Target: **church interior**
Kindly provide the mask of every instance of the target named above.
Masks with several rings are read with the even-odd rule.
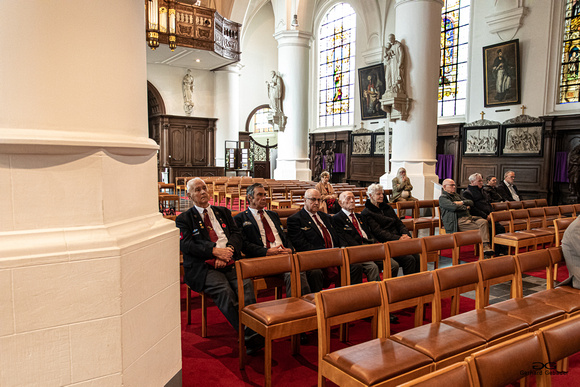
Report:
[[[313,188],[324,170],[337,190],[354,191],[359,212],[364,206],[366,187],[377,182],[392,194],[392,182],[402,167],[413,184],[413,197],[432,202],[440,196],[444,179],[454,179],[459,192],[470,184],[473,173],[500,179],[513,170],[522,200],[561,209],[556,217],[577,216],[580,191],[580,0],[63,0],[57,1],[0,2],[0,13],[8,16],[0,26],[0,386],[184,386],[316,383],[321,364],[315,337],[296,369],[276,365],[268,372],[262,358],[253,358],[248,372],[238,370],[237,334],[225,322],[219,338],[201,337],[201,296],[194,293],[194,325],[187,324],[186,298],[191,294],[180,278],[180,234],[174,217],[192,206],[184,190],[189,179],[202,177],[212,189],[212,203],[243,211],[245,182],[293,187],[302,197],[280,196],[271,191],[272,208],[291,208],[294,200],[304,202],[304,189]],[[561,258],[546,249],[548,289],[568,276]],[[416,366],[418,372],[400,383],[453,364],[450,361]],[[194,353],[195,359],[185,359],[196,344],[214,340],[208,353]],[[432,212],[408,211],[406,224],[414,224],[415,214],[436,218],[436,205]],[[213,361],[227,352],[227,359],[209,367],[199,365],[210,352]],[[283,351],[291,358],[288,338],[271,353],[274,360]],[[357,375],[329,377],[335,384],[349,384]],[[569,361],[569,376],[580,368],[579,355]],[[208,331],[213,320],[223,318],[214,307],[209,311]],[[473,250],[461,253],[461,262],[475,262]],[[560,314],[550,322],[573,318],[575,310]],[[414,237],[440,233],[429,225]],[[552,379],[552,385],[575,385],[568,380]],[[203,372],[225,372],[215,381]],[[352,338],[364,342],[353,327]]]

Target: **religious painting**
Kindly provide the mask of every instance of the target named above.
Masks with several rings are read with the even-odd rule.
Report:
[[[465,127],[464,126],[463,144],[464,156],[497,156],[499,148],[499,125],[496,126]]]
[[[380,100],[385,91],[385,74],[383,64],[378,64],[358,69],[360,98],[361,114],[361,119],[365,120],[381,118],[386,118],[386,113],[381,108]]]
[[[542,156],[542,141],[543,124],[533,123],[530,124],[518,124],[504,125],[503,130],[501,150],[502,156]]]
[[[351,144],[352,142],[352,156],[370,156],[372,148],[372,134],[351,134],[352,139]]]
[[[384,155],[385,153],[385,134],[386,133],[383,132],[379,133],[375,133],[373,137],[374,138],[373,143],[374,141],[373,150],[373,155]]]
[[[519,104],[521,99],[520,78],[519,39],[488,46],[483,48],[484,86],[484,107],[490,107],[506,105]]]

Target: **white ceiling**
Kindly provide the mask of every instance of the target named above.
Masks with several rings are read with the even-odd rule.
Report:
[[[223,58],[214,52],[184,47],[178,47],[172,52],[167,45],[161,43],[155,51],[147,46],[147,63],[156,64],[162,64],[177,67],[200,70],[213,70],[235,62],[232,60]]]

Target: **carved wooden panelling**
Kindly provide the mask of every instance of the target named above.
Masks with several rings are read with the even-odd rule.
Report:
[[[181,144],[185,144],[185,127],[180,127],[174,128],[170,128],[169,153],[172,160],[172,164],[177,165],[185,165],[185,154],[183,146]]]
[[[482,160],[480,159],[472,161],[470,158],[469,162],[464,161],[463,166],[462,175],[465,178],[458,184],[462,187],[469,185],[469,176],[474,173],[480,173],[485,181],[487,176],[493,175],[499,178],[497,164],[493,163],[492,164],[485,162],[485,159]]]
[[[198,129],[193,129],[193,164],[196,165],[204,164],[207,161],[206,148],[207,150],[205,131]]]
[[[497,179],[503,180],[504,173],[510,170],[514,171],[516,176],[515,185],[520,189],[525,189],[529,190],[540,189],[540,184],[542,180],[542,174],[547,174],[548,170],[542,163],[530,163],[528,164],[520,163],[501,164],[500,171],[500,175]]]

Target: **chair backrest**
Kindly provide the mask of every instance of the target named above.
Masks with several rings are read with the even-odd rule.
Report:
[[[423,247],[423,253],[433,252],[448,249],[453,250],[455,244],[455,240],[453,234],[445,234],[441,235],[426,236],[421,239]]]
[[[511,211],[510,210],[511,219],[513,223],[513,231],[524,230],[528,229],[529,217],[529,213],[527,209],[515,209]],[[518,220],[522,220],[526,222],[524,223],[517,224],[514,222]]]
[[[550,386],[550,376],[543,372],[539,372],[534,368],[537,363],[546,364],[548,359],[542,336],[539,332],[535,332],[520,336],[493,346],[473,354],[466,359],[470,367],[470,370],[475,380],[475,385],[486,386],[504,386],[521,379],[524,375],[536,375],[536,380],[537,386]]]
[[[542,227],[546,227],[545,214],[543,208],[539,207],[534,207],[536,208],[529,208],[528,211],[529,216],[530,220],[530,229],[535,228]]]
[[[401,216],[400,215],[403,209],[404,210],[411,209],[411,217],[415,218],[416,217],[415,210],[415,202],[413,201],[397,201],[396,203],[397,215]]]
[[[330,249],[325,249],[301,252],[294,254],[294,268],[296,273],[317,269],[322,269],[330,267],[340,267],[341,281],[340,285],[344,286],[346,283],[345,266],[345,262],[343,254],[343,249],[339,248],[334,248]],[[301,291],[300,287],[297,287],[297,297],[301,296]]]
[[[422,246],[421,239],[417,238],[411,238],[409,239],[402,239],[394,241],[390,241],[385,243],[386,255],[386,259],[390,267],[390,259],[396,257],[413,254],[422,254]],[[385,277],[386,270],[386,266],[385,266],[383,274]],[[426,267],[425,270],[421,270],[426,272]]]
[[[491,203],[493,211],[504,211],[509,209],[507,202],[494,202],[496,203]]]
[[[237,260],[235,263],[238,287],[238,289],[243,289],[244,285],[243,284],[244,279],[274,276],[288,272],[293,272],[292,254],[282,254],[273,256]],[[244,292],[241,291],[237,293],[240,311],[245,305],[244,296]],[[301,287],[296,285],[296,281],[292,280],[292,294],[296,294],[294,289],[298,289]]]
[[[506,232],[513,232],[513,223],[511,218],[510,211],[494,211],[490,213],[492,229],[492,233],[491,237],[495,236],[496,234],[496,230],[495,223],[499,222],[506,221],[510,222],[509,226],[509,230],[506,229]]]
[[[473,383],[470,369],[466,361],[460,361],[444,368],[415,379],[406,383],[399,385],[399,387],[442,387],[446,386],[461,387],[472,387]]]
[[[576,219],[574,218],[562,218],[558,219],[554,219],[553,222],[555,229],[555,247],[560,246],[563,235],[568,226]]]
[[[574,354],[580,351],[580,316],[576,316],[539,329],[542,335],[546,346],[547,354],[550,362],[556,362]]]
[[[386,293],[385,302],[385,311],[387,315],[391,312],[411,307],[415,307],[415,321],[417,325],[422,323],[423,307],[424,303],[431,303],[432,311],[432,321],[440,321],[440,305],[435,300],[435,290],[434,276],[433,272],[421,272],[400,277],[392,278],[382,281]],[[386,317],[385,321],[387,337],[390,334],[390,320]]]
[[[547,199],[543,198],[541,199],[535,199],[537,208],[538,207],[544,207],[548,206],[548,204]]]
[[[454,262],[458,263],[459,259],[460,249],[462,246],[475,245],[479,252],[479,260],[484,260],[483,245],[481,235],[479,230],[471,230],[469,231],[459,232],[452,234],[454,237],[454,249],[453,253],[454,257]]]
[[[578,203],[573,205],[574,207],[575,212],[576,216],[580,216],[580,203]]]
[[[511,288],[510,297],[515,297],[517,290],[517,272],[516,263],[514,257],[509,255],[482,261],[478,261],[480,277],[479,286],[477,291],[476,304],[476,308],[480,309],[488,305],[489,305],[490,287],[497,284],[511,281]]]
[[[524,200],[522,201],[523,207],[524,209],[533,208],[537,207],[536,200]]]
[[[324,290],[316,294],[316,305],[318,326],[319,344],[319,360],[331,352],[330,345],[330,330],[332,326],[349,322],[369,317],[373,318],[372,325],[373,337],[385,337],[384,325],[383,296],[380,282],[368,282],[365,283]]]
[[[508,207],[508,209],[523,209],[523,205],[521,201],[509,201],[508,203],[507,201]]]
[[[527,272],[542,270],[546,270],[547,279],[546,285],[547,289],[553,289],[553,275],[551,278],[548,274],[552,272],[551,268],[552,264],[551,259],[550,252],[545,249],[531,251],[519,254],[516,258],[517,270],[517,290],[516,297],[523,297],[523,274]]]
[[[374,244],[346,247],[345,250],[346,272],[347,284],[350,284],[350,265],[370,261],[383,261],[383,278],[387,278],[391,276],[391,266],[390,259],[387,259],[385,244],[378,243]]]
[[[469,263],[437,269],[435,272],[435,281],[437,290],[436,294],[438,303],[441,304],[443,298],[452,298],[451,316],[459,312],[459,296],[465,292],[475,290],[478,288],[479,280],[478,265],[476,261],[472,263]]]
[[[555,218],[553,217],[559,218],[560,216],[560,211],[558,206],[551,206],[549,207],[542,207],[544,208],[544,212],[546,217],[551,216],[549,217]]]
[[[420,213],[421,209],[430,209],[430,213],[431,218],[434,218],[436,213],[434,205],[434,200],[417,200],[415,202],[417,218],[418,217],[422,215]],[[426,215],[428,214],[423,214]]]
[[[559,247],[552,247],[547,250],[550,252],[551,261],[553,265],[554,265],[563,261],[562,249],[560,245]]]
[[[560,216],[563,217],[571,217],[575,216],[575,210],[573,205],[560,205],[559,207],[558,205]]]

